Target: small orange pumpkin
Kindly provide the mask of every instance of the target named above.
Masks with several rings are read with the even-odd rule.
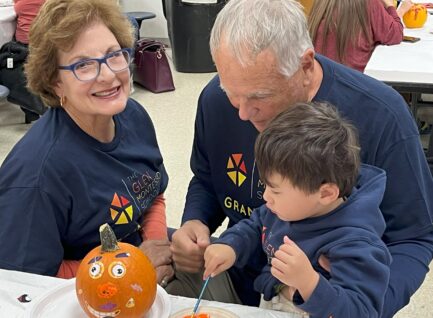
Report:
[[[155,299],[157,286],[156,277],[156,272],[150,261],[142,251],[133,245],[125,243],[118,243],[114,233],[108,224],[104,224],[100,228],[101,245],[90,251],[81,262],[76,277],[76,293],[81,307],[89,317],[142,318],[151,307]]]
[[[419,4],[414,4],[405,14],[403,17],[403,21],[406,27],[409,28],[419,28],[423,27],[427,19],[428,13],[426,8],[425,5]]]

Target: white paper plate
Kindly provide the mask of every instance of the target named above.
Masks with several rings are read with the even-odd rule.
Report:
[[[24,318],[87,318],[87,316],[80,306],[78,302],[75,290],[75,279],[71,279],[66,283],[56,287],[41,295],[35,299],[33,305],[26,310]],[[149,311],[144,318],[168,318],[171,310],[171,305],[169,297],[165,290],[158,285],[157,288],[157,294],[154,303]]]
[[[202,313],[207,313],[213,318],[238,318],[240,317],[231,312],[225,309],[209,306],[200,306],[197,314]],[[173,314],[170,318],[182,318],[192,313],[193,309],[192,307],[180,311]]]

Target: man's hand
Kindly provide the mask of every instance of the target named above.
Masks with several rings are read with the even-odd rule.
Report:
[[[317,285],[319,280],[319,275],[313,268],[308,258],[302,250],[292,241],[286,236],[284,238],[284,242],[275,253],[275,256],[272,260],[272,266],[271,271],[272,275],[288,286],[292,286],[297,289],[305,301],[307,301],[313,292]]]
[[[172,238],[171,250],[173,255],[173,259],[175,263],[176,269],[185,272],[196,273],[202,270],[204,266],[204,252],[206,248],[210,243],[210,233],[208,227],[198,220],[193,220],[185,222],[173,235]]]
[[[203,275],[203,279],[205,279],[210,275],[213,277],[226,270],[231,267],[234,263],[236,259],[236,255],[234,249],[227,245],[223,244],[212,244],[206,248],[204,255],[205,265],[205,270]]]

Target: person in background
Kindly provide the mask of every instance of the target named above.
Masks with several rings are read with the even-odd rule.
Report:
[[[26,78],[22,66],[28,54],[28,35],[30,27],[40,8],[45,0],[14,0],[14,10],[17,16],[14,36],[13,44],[16,49],[20,48],[20,54],[16,50],[13,57],[15,66],[11,69],[2,69],[0,75],[0,82],[10,89],[10,94],[8,100],[20,106],[25,115],[25,123],[30,123],[38,119],[46,111],[46,107],[42,104],[41,100],[36,97],[29,92],[26,87]]]
[[[409,10],[413,3],[409,0],[405,1],[396,10],[393,0],[329,0],[327,1],[314,1],[308,19],[310,32],[316,52],[359,71],[363,72],[374,50],[377,45],[392,45],[401,43],[403,39],[403,25],[401,19],[404,14]]]
[[[387,225],[382,238],[393,258],[390,268],[390,279],[385,295],[382,317],[391,317],[409,302],[410,297],[422,284],[433,256],[433,180],[420,141],[416,125],[405,102],[397,92],[388,86],[361,73],[315,53],[309,33],[306,18],[299,3],[292,0],[230,0],[219,13],[211,32],[210,48],[218,73],[203,90],[198,100],[191,163],[193,176],[188,189],[181,227],[173,234],[171,248],[176,267],[176,278],[166,288],[171,293],[196,297],[202,284],[205,248],[210,244],[210,237],[227,217],[229,227],[250,216],[253,209],[263,205],[264,182],[259,178],[254,155],[254,143],[259,132],[263,131],[274,117],[297,102],[328,102],[334,105],[342,116],[358,129],[362,162],[385,170],[387,178],[386,188],[380,207]],[[268,260],[258,251],[257,257],[251,257],[244,268],[233,267],[209,282],[205,297],[252,305],[259,305],[260,291],[254,290],[254,282]],[[328,268],[326,254],[318,258],[324,268]]]
[[[129,98],[131,51],[134,39],[130,23],[113,0],[47,0],[31,26],[29,52],[26,68],[29,88],[51,107],[13,148],[0,168],[0,240],[5,242],[0,251],[0,268],[68,278],[74,277],[81,259],[92,249],[100,244],[99,226],[107,222],[113,229],[118,239],[137,246],[146,253],[157,270],[158,282],[163,285],[173,274],[166,223],[164,195],[168,180],[151,119],[141,105]]]
[[[15,36],[16,41],[24,44],[28,44],[29,40],[28,38],[30,27],[34,19],[38,13],[40,8],[46,0],[14,0],[14,9],[16,13],[17,17]]]
[[[360,167],[359,146],[355,128],[342,118],[332,106],[325,103],[297,103],[279,114],[258,136],[255,146],[256,165],[261,179],[266,186],[263,196],[266,204],[253,211],[249,219],[243,219],[227,230],[212,244],[207,247],[204,254],[205,266],[204,277],[215,276],[234,265],[241,269],[258,250],[266,255],[268,262],[255,282],[255,288],[269,298],[277,285],[277,295],[270,301],[264,301],[262,307],[292,312],[300,310],[308,313],[310,317],[380,317],[389,278],[390,253],[381,239],[385,229],[385,221],[379,208],[386,186],[385,171],[365,164]],[[324,253],[330,261],[331,275],[321,269],[318,259]],[[293,299],[296,308],[291,303],[288,299]]]

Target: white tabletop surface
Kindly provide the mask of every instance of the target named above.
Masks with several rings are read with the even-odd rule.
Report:
[[[20,272],[4,270],[0,269],[0,317],[17,318],[25,317],[31,310],[33,304],[37,303],[38,297],[42,298],[52,290],[58,289],[63,284],[70,284],[72,281],[50,277]],[[202,300],[201,306],[209,306],[223,308],[232,312],[240,317],[263,318],[291,318],[296,316],[291,314],[251,307],[232,304],[227,304],[211,301]],[[195,299],[169,295],[169,300],[171,304],[171,315],[183,309],[192,308],[195,303]],[[28,303],[20,303],[17,298],[26,293],[32,300]]]
[[[420,41],[413,43],[402,42],[401,44],[388,46],[377,46],[365,69],[365,74],[373,77],[379,80],[391,83],[393,82],[433,84],[433,15],[429,14],[426,23],[423,28],[417,29],[404,29],[404,35],[419,37]],[[423,0],[419,0],[417,2],[423,2]]]

